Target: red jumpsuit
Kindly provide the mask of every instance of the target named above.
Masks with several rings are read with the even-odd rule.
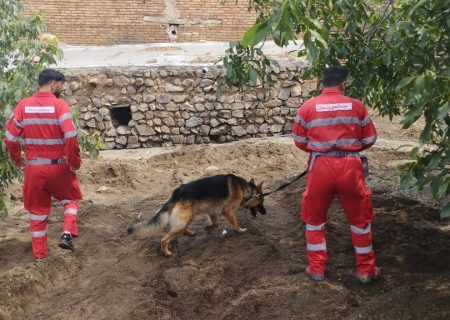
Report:
[[[57,199],[64,207],[63,231],[69,231],[74,237],[78,236],[78,231],[76,223],[78,208],[78,202],[82,196],[75,173],[71,169],[78,169],[81,164],[76,128],[73,122],[69,107],[64,100],[56,98],[51,92],[39,92],[19,102],[6,126],[6,131],[4,140],[12,160],[16,163],[22,163],[21,148],[21,143],[24,147],[26,156],[23,194],[24,198],[24,207],[29,213],[29,225],[31,230],[33,255],[36,258],[42,258],[47,256],[47,237],[46,230],[48,215],[51,209],[51,196]]]
[[[366,108],[361,101],[345,96],[336,88],[325,88],[320,96],[311,99],[304,103],[299,110],[293,128],[293,135],[296,146],[303,150],[311,153],[309,162],[307,186],[303,196],[301,211],[301,216],[306,225],[307,254],[310,272],[314,274],[324,274],[326,265],[327,257],[325,232],[326,212],[336,194],[349,220],[352,240],[356,256],[357,271],[359,275],[366,275],[374,272],[375,264],[375,257],[372,247],[372,238],[371,225],[374,215],[371,199],[371,191],[366,187],[363,166],[358,152],[368,148],[375,143],[377,136],[375,128]]]

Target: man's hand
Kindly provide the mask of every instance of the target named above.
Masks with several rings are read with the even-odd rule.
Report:
[[[13,161],[14,167],[18,170],[24,169],[23,168],[25,165],[25,160],[23,159],[22,158],[19,162]]]

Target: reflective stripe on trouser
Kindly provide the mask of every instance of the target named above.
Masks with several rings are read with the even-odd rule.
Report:
[[[46,257],[48,253],[47,248],[47,235],[46,231],[48,215],[46,214],[39,214],[29,213],[29,225],[31,232],[32,238],[32,242],[33,258],[42,258]]]
[[[72,236],[76,237],[79,235],[77,226],[76,221],[77,223],[77,216],[79,207],[77,202],[68,200],[62,200],[61,203],[63,203],[64,209],[63,231],[69,231],[72,235]]]
[[[365,275],[371,273],[376,265],[375,256],[372,247],[372,240],[371,223],[367,224],[356,224],[350,225],[352,241],[354,246],[357,269],[357,273],[361,275]]]
[[[325,230],[325,223],[317,225],[313,225],[307,223],[305,232],[307,245],[306,249],[308,260],[309,267],[311,272],[317,274],[322,274],[325,272],[327,257],[326,243]]]

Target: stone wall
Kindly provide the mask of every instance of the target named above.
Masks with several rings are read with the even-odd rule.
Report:
[[[220,96],[216,96],[218,81],[223,70],[219,67],[208,68],[178,67],[125,69],[66,70],[71,73],[64,96],[74,111],[78,110],[82,128],[92,132],[96,131],[103,136],[107,149],[133,148],[217,142],[228,142],[251,137],[262,137],[290,133],[293,120],[300,104],[307,98],[314,84],[309,82],[302,83],[299,78],[305,67],[304,61],[294,61],[283,65],[278,69],[271,72],[275,82],[271,85],[257,86],[251,87],[241,93],[236,89],[225,91]]]

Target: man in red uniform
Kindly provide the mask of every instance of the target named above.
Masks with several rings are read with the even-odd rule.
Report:
[[[311,153],[308,165],[308,173],[307,186],[303,196],[301,211],[301,216],[306,225],[306,233],[308,265],[305,272],[314,280],[320,281],[324,279],[327,257],[325,232],[326,212],[336,194],[349,221],[352,240],[355,250],[358,279],[363,283],[367,283],[380,276],[380,270],[376,266],[375,256],[372,247],[372,238],[371,225],[374,215],[371,200],[371,192],[365,185],[365,159],[358,152],[370,147],[375,143],[377,136],[375,128],[366,108],[361,101],[343,95],[347,71],[340,67],[332,67],[325,70],[322,80],[322,94],[307,101],[300,108],[293,127],[293,135],[296,146],[305,151]]]
[[[63,231],[58,246],[64,249],[74,250],[72,238],[78,236],[78,231],[76,223],[78,210],[78,202],[82,197],[74,170],[80,169],[81,161],[76,128],[73,122],[69,107],[65,101],[59,98],[65,79],[63,74],[50,68],[40,72],[38,79],[39,89],[37,93],[20,101],[14,110],[10,120],[6,126],[6,131],[4,140],[11,158],[18,169],[25,165],[24,186],[23,191],[25,208],[29,213],[29,225],[31,230],[33,255],[34,259],[44,259],[47,255],[47,235],[46,230],[48,215],[51,209],[51,200],[52,196],[61,202],[64,207]],[[26,158],[22,160],[21,149],[21,143],[24,147]]]

